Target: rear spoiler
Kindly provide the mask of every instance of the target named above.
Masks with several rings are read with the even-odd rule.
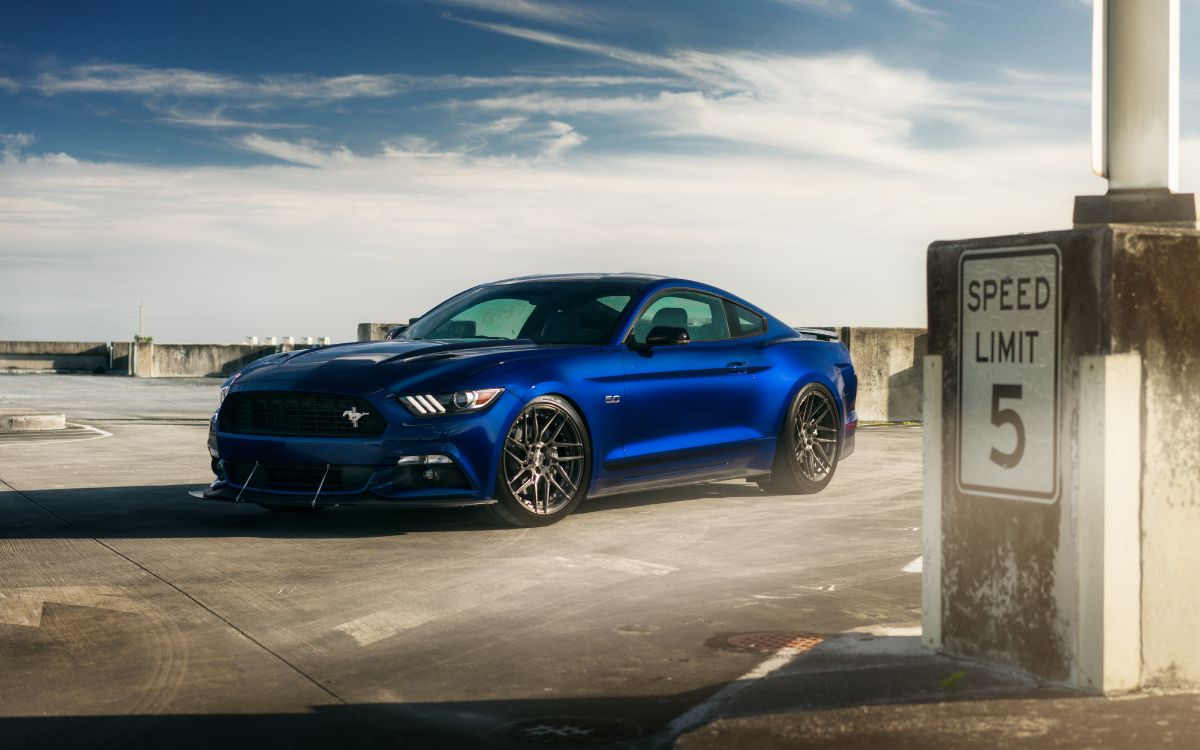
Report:
[[[804,327],[795,327],[794,330],[801,335],[802,338],[825,341],[836,341],[840,338],[836,329],[830,328]]]

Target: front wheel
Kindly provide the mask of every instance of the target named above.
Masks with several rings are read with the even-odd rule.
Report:
[[[782,494],[812,494],[826,488],[836,471],[841,446],[840,413],[832,395],[823,385],[811,383],[803,387],[793,401],[784,420],[771,477],[759,483],[766,491]]]
[[[493,518],[507,525],[517,527],[547,526],[569,515],[583,498],[590,476],[591,465],[590,444],[581,418],[568,401],[556,396],[542,396],[532,400],[517,416],[505,437],[496,478],[496,503],[486,507]]]

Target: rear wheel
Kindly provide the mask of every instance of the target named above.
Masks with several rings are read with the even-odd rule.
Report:
[[[802,388],[793,401],[787,413],[779,439],[771,477],[758,483],[767,491],[782,494],[812,494],[826,488],[836,471],[841,444],[840,413],[832,395],[823,385],[811,383]]]
[[[486,508],[496,520],[513,527],[532,527],[550,525],[569,515],[584,497],[591,470],[590,444],[581,417],[566,400],[556,396],[542,396],[531,401],[517,416],[505,437],[497,474],[496,503]]]

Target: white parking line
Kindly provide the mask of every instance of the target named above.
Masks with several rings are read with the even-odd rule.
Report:
[[[804,651],[793,648],[786,647],[779,650],[750,670],[726,685],[707,699],[674,719],[661,733],[654,747],[667,747],[682,734],[708,722],[739,693],[789,663],[796,655]]]
[[[583,555],[575,557],[561,557],[555,558],[568,568],[593,566],[617,572],[640,576],[661,576],[676,572],[678,568],[642,560],[600,553]]]
[[[92,435],[85,437],[42,440],[0,443],[0,447],[27,446],[43,445],[52,443],[60,444],[95,440],[112,437],[112,433],[87,425],[67,422],[68,427],[78,428],[93,433]]]

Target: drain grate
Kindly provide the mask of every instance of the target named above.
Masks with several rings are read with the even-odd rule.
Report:
[[[727,641],[728,645],[738,648],[749,649],[768,652],[773,652],[786,648],[801,653],[808,651],[823,642],[823,638],[817,635],[798,633],[781,633],[764,632],[760,633],[747,633],[739,634],[729,637]]]
[[[549,746],[558,745],[603,744],[636,738],[641,734],[636,728],[619,721],[588,717],[553,717],[547,718],[526,720],[507,725],[501,730],[511,737],[529,743]]]

